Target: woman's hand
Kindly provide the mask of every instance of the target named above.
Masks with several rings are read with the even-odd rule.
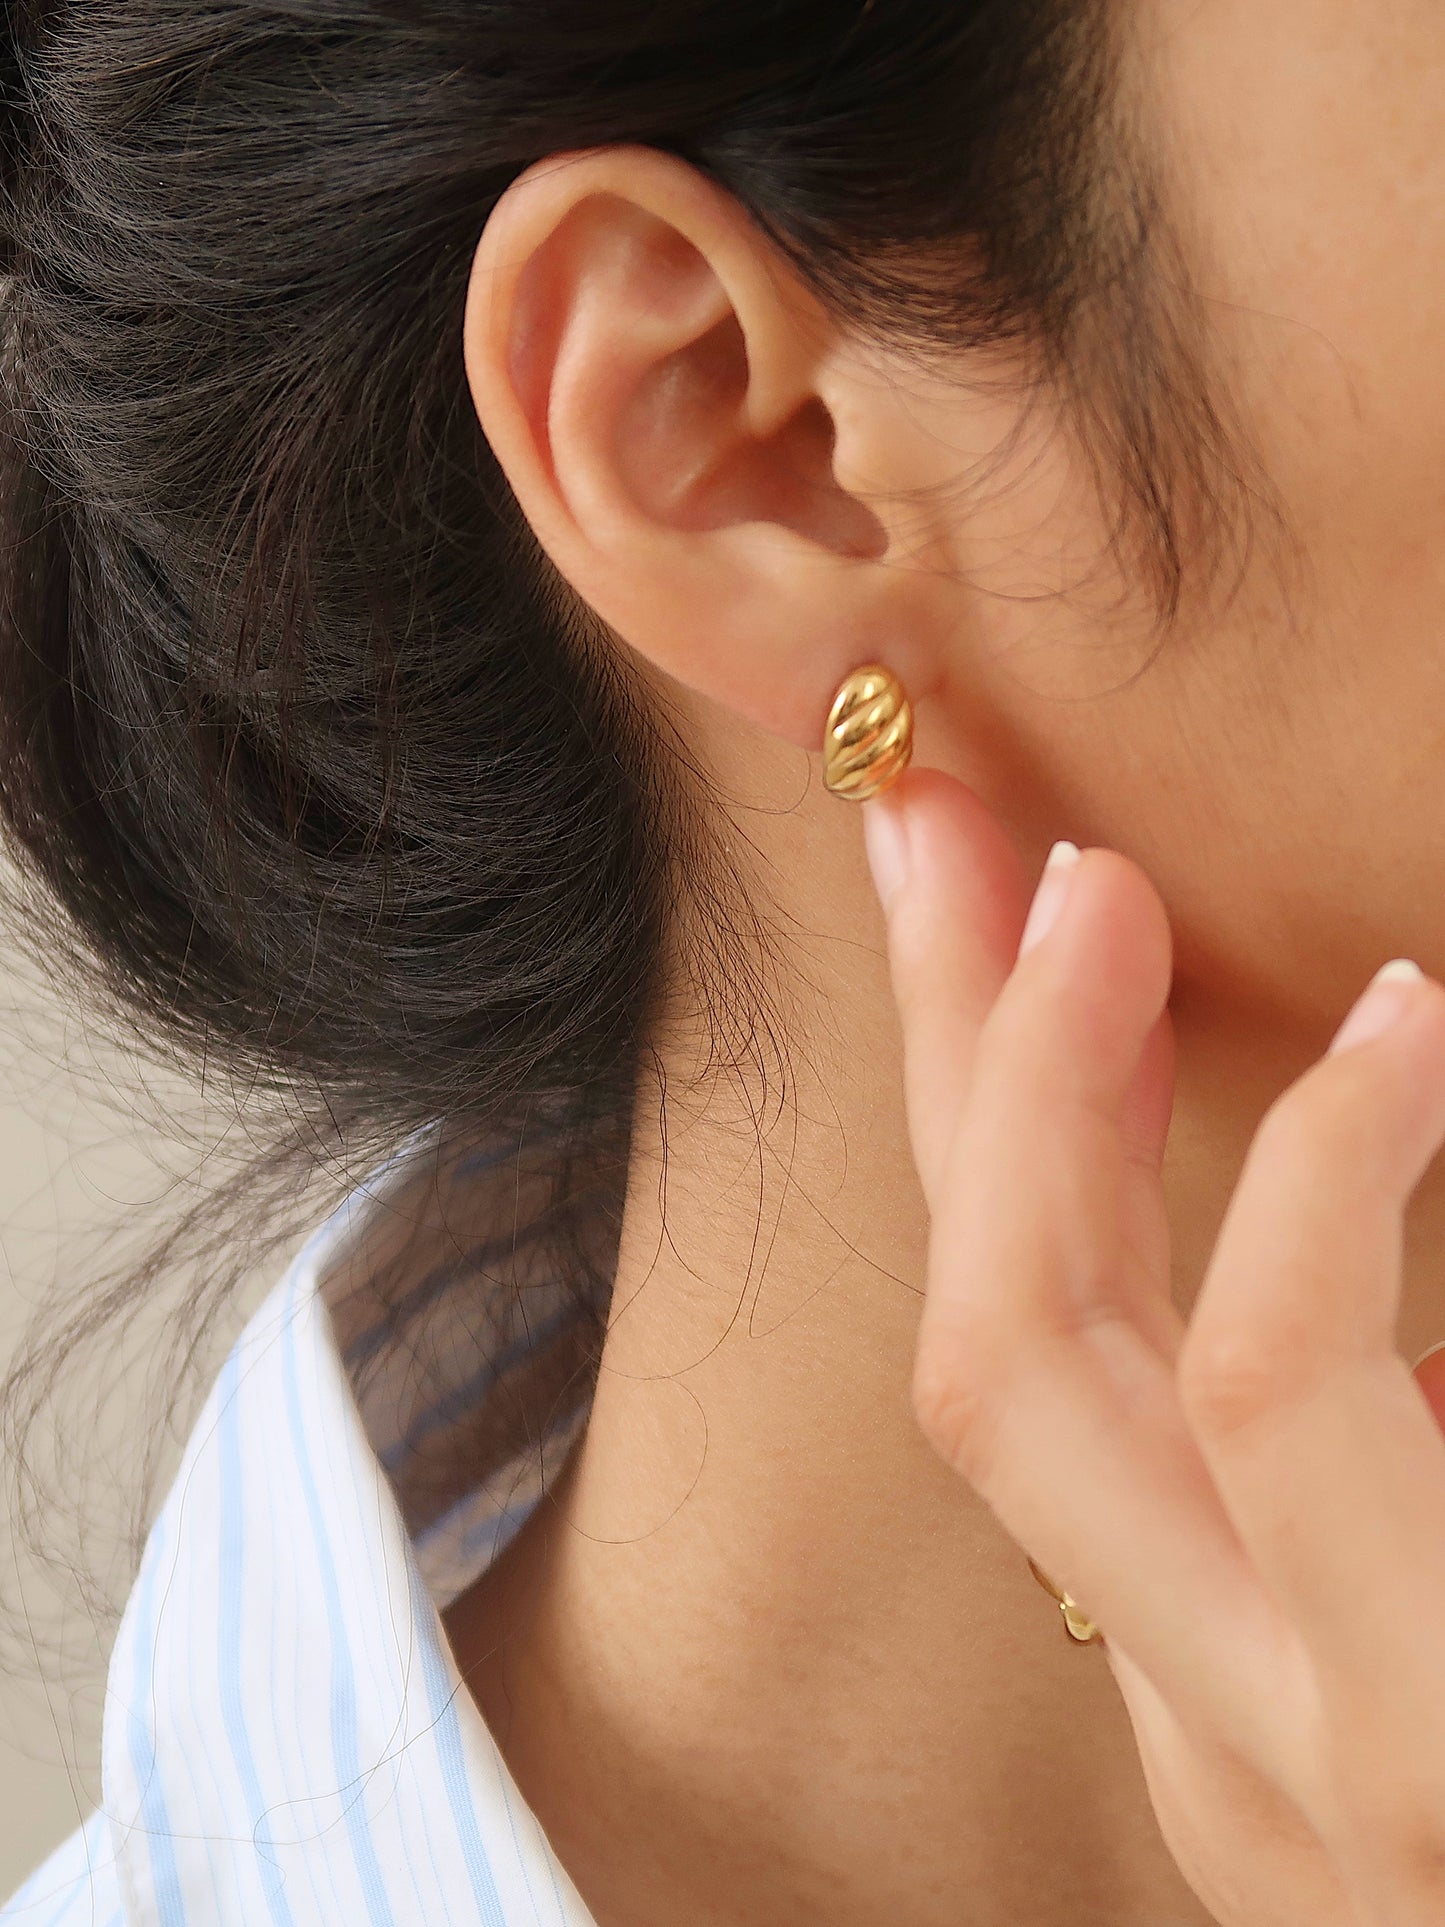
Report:
[[[1394,1348],[1405,1204],[1445,1137],[1445,989],[1425,978],[1381,985],[1374,1034],[1348,1034],[1274,1103],[1257,1132],[1187,1327],[1172,1301],[1161,1162],[1172,1104],[1171,939],[1162,901],[1136,864],[1104,849],[1048,871],[1044,892],[1055,919],[1016,959],[1029,890],[1011,843],[981,803],[952,778],[917,770],[865,809],[870,851],[888,909],[892,974],[904,1029],[911,1142],[931,1213],[931,1250],[914,1385],[916,1413],[934,1448],[984,1496],[1011,1535],[1102,1629],[1108,1661],[1127,1704],[1161,1830],[1189,1883],[1225,1927],[1438,1927],[1445,1919],[1445,1437],[1423,1386]]]

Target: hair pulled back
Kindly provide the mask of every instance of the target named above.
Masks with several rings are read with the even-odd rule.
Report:
[[[501,1124],[539,1117],[614,1151],[655,1001],[673,894],[712,888],[704,815],[663,720],[640,700],[621,651],[558,578],[521,515],[476,420],[462,364],[461,323],[472,254],[491,207],[520,171],[549,153],[627,140],[675,153],[732,194],[839,318],[925,352],[1028,338],[1045,365],[1077,376],[1168,610],[1179,592],[1181,507],[1218,447],[1212,411],[1176,373],[1187,341],[1149,274],[1150,201],[1120,129],[1108,7],[1096,0],[246,0],[12,0],[0,63],[0,227],[9,278],[0,315],[0,803],[19,851],[130,1016],[156,1037],[310,1096],[317,1140],[397,1142],[437,1118]]]

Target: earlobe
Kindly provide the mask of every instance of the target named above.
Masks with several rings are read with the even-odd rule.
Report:
[[[532,527],[561,573],[617,635],[667,675],[805,749],[820,749],[830,702],[843,676],[881,652],[898,662],[897,618],[869,611],[865,577],[897,605],[902,574],[867,567],[888,554],[889,533],[872,510],[839,484],[834,467],[837,425],[827,399],[835,339],[731,199],[682,163],[648,149],[612,148],[551,160],[518,181],[498,205],[476,252],[465,323],[467,373],[482,425]],[[917,648],[903,648],[902,673],[918,673]]]

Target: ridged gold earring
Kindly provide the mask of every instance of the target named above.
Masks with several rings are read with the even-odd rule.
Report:
[[[826,723],[824,745],[824,780],[828,791],[847,800],[863,802],[877,796],[899,779],[911,761],[913,742],[913,711],[901,681],[888,667],[874,661],[855,670],[840,684]]]

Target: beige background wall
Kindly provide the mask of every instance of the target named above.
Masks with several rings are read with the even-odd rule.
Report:
[[[0,986],[0,1288],[0,1368],[4,1367],[63,1259],[61,1247],[75,1242],[64,1229],[95,1218],[101,1192],[112,1185],[115,1171],[98,1172],[93,1089],[78,1076],[67,1025],[8,960]],[[8,1476],[0,1512],[7,1596],[19,1589],[35,1627],[36,1652],[26,1653],[23,1627],[6,1625],[0,1683],[0,1896],[10,1893],[29,1869],[97,1803],[95,1710],[101,1652],[83,1653],[84,1625],[70,1628],[36,1568],[19,1555]],[[135,1175],[144,1171],[144,1152],[136,1145],[131,1160]],[[52,1639],[63,1643],[59,1654],[43,1650]],[[26,1666],[44,1671],[27,1679]]]
[[[0,1373],[49,1290],[80,1294],[113,1257],[195,1194],[205,1114],[185,1089],[116,1055],[86,1020],[7,944],[0,951]],[[11,1491],[13,1458],[0,1481],[0,1845],[0,1904],[99,1801],[98,1738],[104,1658],[112,1624],[66,1585],[62,1602],[18,1543]],[[143,1316],[125,1343],[88,1346],[66,1375],[61,1400],[51,1409],[56,1428],[35,1434],[43,1494],[58,1493],[63,1504],[45,1532],[75,1570],[92,1574],[122,1597],[127,1513],[141,1483],[141,1448],[160,1439],[161,1480],[178,1444],[166,1434],[155,1372],[155,1331],[165,1329],[167,1306],[162,1292],[153,1307],[150,1335]],[[209,1347],[216,1363],[258,1285],[252,1282]],[[83,1538],[73,1515],[77,1498],[88,1506]],[[168,1138],[155,1121],[162,1113],[177,1121]],[[66,1458],[53,1470],[56,1443]]]

